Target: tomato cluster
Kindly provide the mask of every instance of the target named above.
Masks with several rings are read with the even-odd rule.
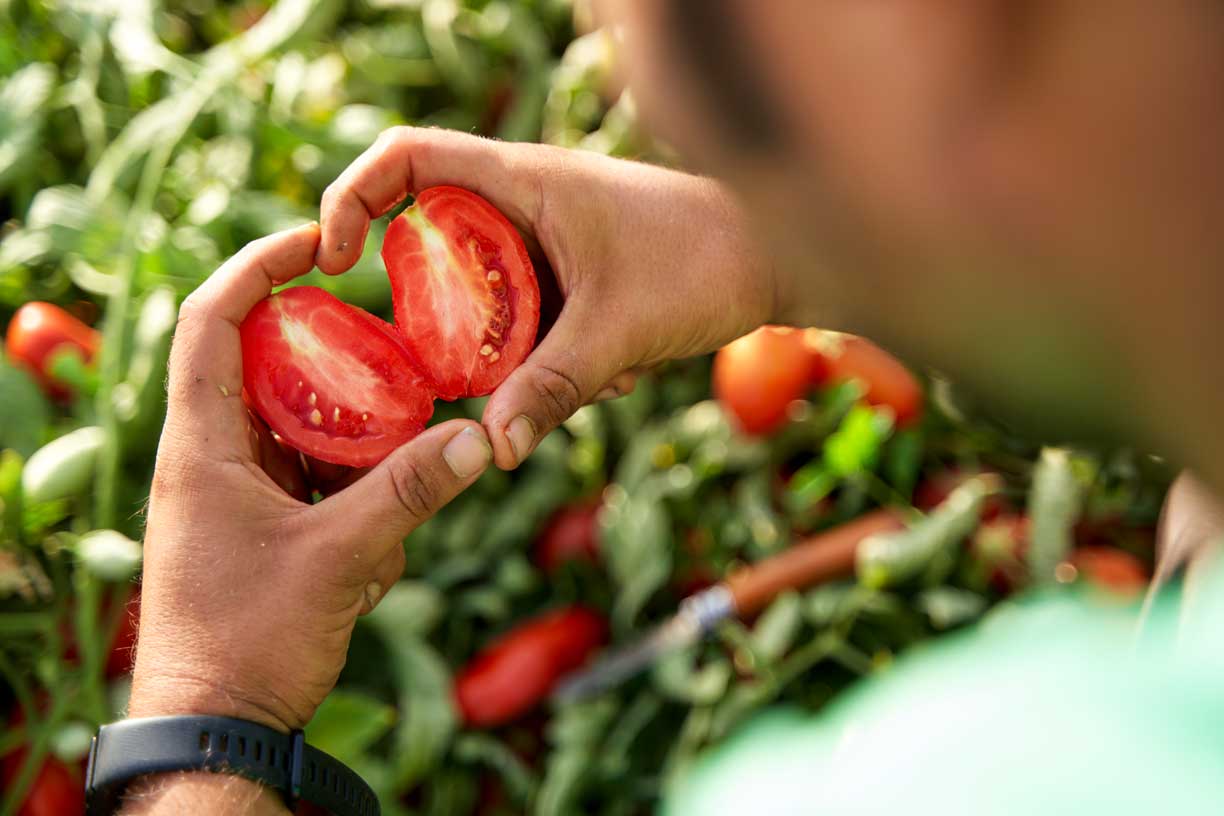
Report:
[[[481,197],[456,187],[426,189],[388,228],[382,251],[393,292],[395,326],[313,287],[292,287],[270,296],[251,310],[241,326],[244,385],[249,401],[272,430],[292,447],[327,463],[356,466],[370,466],[422,431],[432,413],[434,400],[488,395],[531,353],[541,309],[538,285],[524,242],[507,218]]]
[[[855,380],[862,390],[863,399],[870,404],[889,408],[898,427],[914,424],[922,417],[923,392],[917,378],[898,360],[880,347],[861,337],[812,329],[765,326],[731,343],[719,351],[714,362],[713,385],[716,396],[746,434],[769,435],[786,424],[793,404],[816,387]]]

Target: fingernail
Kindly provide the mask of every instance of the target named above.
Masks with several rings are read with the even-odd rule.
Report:
[[[483,434],[473,427],[468,427],[454,436],[444,447],[443,456],[451,470],[460,478],[466,478],[485,470],[491,459],[491,450]]]
[[[517,461],[522,462],[530,452],[536,436],[536,429],[531,420],[526,415],[520,415],[513,420],[507,428],[506,435],[514,451]]]
[[[382,595],[382,586],[377,582],[370,582],[365,589],[365,598],[371,610],[375,607]]]

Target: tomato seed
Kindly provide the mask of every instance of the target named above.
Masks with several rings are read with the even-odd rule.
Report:
[[[493,352],[493,347],[489,344],[485,344],[480,348],[479,353],[483,356],[490,356]]]
[[[314,425],[319,426],[322,424],[322,415],[316,407],[312,412],[309,418],[311,423]]]
[[[487,280],[492,284],[496,285],[500,283],[502,278],[500,271],[493,269],[489,269],[487,272]]]
[[[311,392],[308,397],[308,403],[312,406],[316,405],[317,401],[317,396],[316,392]]]
[[[493,351],[489,356],[489,362],[492,363],[496,362],[500,357],[500,352]]]

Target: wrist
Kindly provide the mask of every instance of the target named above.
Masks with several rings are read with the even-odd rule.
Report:
[[[231,717],[255,722],[285,734],[304,727],[306,722],[267,692],[258,692],[206,679],[157,671],[155,667],[145,668],[138,663],[128,707],[128,717],[133,718],[193,714]]]
[[[254,781],[235,775],[188,771],[151,775],[135,780],[124,794],[124,803],[118,812],[124,816],[156,816],[187,813],[241,813],[250,816],[280,816],[288,812],[280,793]]]

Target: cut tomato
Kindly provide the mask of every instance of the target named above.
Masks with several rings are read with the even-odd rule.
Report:
[[[340,301],[316,287],[293,287],[280,292],[255,305],[241,325],[244,386],[253,405],[272,430],[294,448],[324,461],[351,466],[370,466],[422,431],[432,412],[432,395],[420,372],[420,366],[392,328],[369,313]]]
[[[540,315],[540,291],[523,240],[508,220],[482,197],[456,187],[434,187],[419,193],[414,204],[391,222],[381,251],[391,281],[395,319],[406,345],[424,364],[426,379],[437,396],[446,399],[490,394],[529,354],[534,343]]]

